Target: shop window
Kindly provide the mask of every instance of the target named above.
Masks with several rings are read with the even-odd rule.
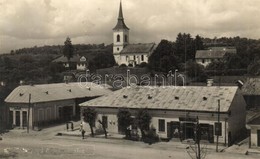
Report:
[[[164,119],[159,119],[158,121],[159,125],[158,125],[160,133],[161,132],[165,132],[165,120]]]

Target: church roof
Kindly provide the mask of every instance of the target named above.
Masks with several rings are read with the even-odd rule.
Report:
[[[117,30],[124,29],[129,30],[129,29],[124,22],[123,14],[121,2],[120,1],[119,13],[118,17],[118,21],[116,25],[113,29],[113,30]]]
[[[122,51],[121,50],[120,54],[124,54],[139,53],[148,53],[152,52],[155,48],[156,44],[154,43],[139,43],[137,44],[130,44],[126,45]]]

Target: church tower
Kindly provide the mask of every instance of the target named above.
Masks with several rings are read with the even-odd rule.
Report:
[[[120,59],[120,53],[123,49],[129,42],[129,29],[124,22],[122,7],[121,0],[120,2],[119,11],[118,20],[116,25],[113,29],[113,53],[116,63],[121,64]]]

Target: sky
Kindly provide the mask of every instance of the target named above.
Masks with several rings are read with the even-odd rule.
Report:
[[[98,44],[103,43],[108,44],[112,44],[112,28],[116,25],[120,0],[0,0],[0,53],[8,53],[12,50],[21,48],[48,45],[63,45],[66,37],[70,37],[73,44]],[[122,0],[123,13],[126,25],[130,28],[130,43],[139,43],[154,42],[159,43],[161,39],[166,39],[174,42],[178,33],[189,33],[193,36],[198,35],[211,38],[216,37],[232,37],[236,36],[260,39],[260,0],[159,0]]]

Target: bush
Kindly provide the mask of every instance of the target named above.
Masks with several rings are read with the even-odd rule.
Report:
[[[118,67],[122,68],[127,67],[126,64],[122,64]]]
[[[142,62],[139,66],[142,68],[147,67],[148,64],[146,62]]]
[[[151,144],[155,143],[159,141],[159,137],[156,133],[156,130],[155,129],[151,129],[146,132],[144,138],[143,136],[143,141],[146,143]]]

